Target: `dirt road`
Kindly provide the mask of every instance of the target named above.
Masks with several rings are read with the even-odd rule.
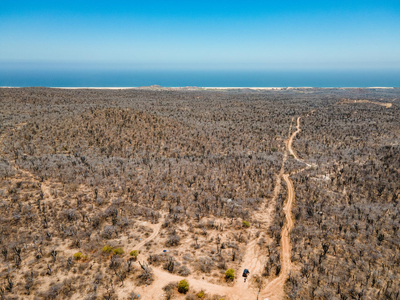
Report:
[[[142,241],[133,247],[136,250],[140,250],[141,246],[142,247],[148,242],[154,239],[158,234],[161,228],[162,223],[161,221],[157,224],[145,225],[152,228],[153,229],[153,233],[146,239]]]
[[[284,286],[291,268],[291,255],[290,232],[294,225],[291,212],[293,203],[295,199],[295,192],[293,184],[289,177],[291,175],[283,172],[283,167],[281,171],[282,172],[281,177],[285,182],[287,186],[288,192],[286,203],[284,207],[286,223],[281,234],[281,267],[281,271],[279,276],[268,284],[266,288],[260,293],[260,299],[276,300],[284,298]],[[300,121],[301,117],[297,117],[297,130],[291,134],[286,144],[289,152],[295,159],[306,164],[307,168],[312,166],[298,158],[292,147],[295,136],[301,131],[300,126]]]
[[[392,103],[388,103],[372,101],[368,100],[357,100],[343,99],[342,101],[338,102],[338,104],[342,104],[357,103],[368,103],[383,106],[387,108],[388,108],[392,107]]]
[[[297,134],[301,131],[300,126],[300,121],[301,117],[298,117],[297,120],[296,130],[290,137],[287,143],[287,147],[289,152],[296,160],[305,164],[306,164],[307,167],[312,167],[313,165],[307,163],[302,160],[298,157],[293,149],[292,144],[293,146],[293,141]]]

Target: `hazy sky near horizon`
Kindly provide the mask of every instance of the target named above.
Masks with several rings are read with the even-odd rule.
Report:
[[[70,0],[66,1],[0,0],[0,65],[5,66],[100,67],[123,68],[250,69],[319,68],[341,68],[348,69],[359,68],[376,69],[385,68],[400,69],[400,1],[350,1],[210,1],[206,0],[200,1],[84,1]]]

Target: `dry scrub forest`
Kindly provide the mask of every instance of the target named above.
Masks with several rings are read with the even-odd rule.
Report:
[[[212,299],[216,300],[287,299],[400,299],[400,89],[301,89],[259,90],[141,89],[119,90],[20,88],[1,88],[0,97],[0,299]],[[245,283],[242,274],[245,267],[251,272]]]

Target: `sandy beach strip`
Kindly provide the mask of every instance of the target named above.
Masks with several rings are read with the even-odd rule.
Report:
[[[172,87],[150,86],[142,86],[140,87],[48,87],[46,88],[59,89],[84,89],[107,90],[118,90],[141,89],[170,89],[203,90],[235,90],[239,89],[258,90],[280,90],[303,89],[393,89],[396,87],[202,87],[192,86]],[[18,87],[4,86],[0,86],[0,88],[5,88],[3,89],[10,88],[32,88],[30,87]]]

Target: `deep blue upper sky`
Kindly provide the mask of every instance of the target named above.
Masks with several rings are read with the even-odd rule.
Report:
[[[66,1],[0,0],[0,66],[52,66],[77,67],[81,66],[123,68],[181,68],[185,69],[210,68],[228,69],[340,68],[348,69],[358,68],[376,69],[389,68],[400,69],[400,1],[339,0],[335,1],[207,1],[120,1],[82,1],[70,0]]]

